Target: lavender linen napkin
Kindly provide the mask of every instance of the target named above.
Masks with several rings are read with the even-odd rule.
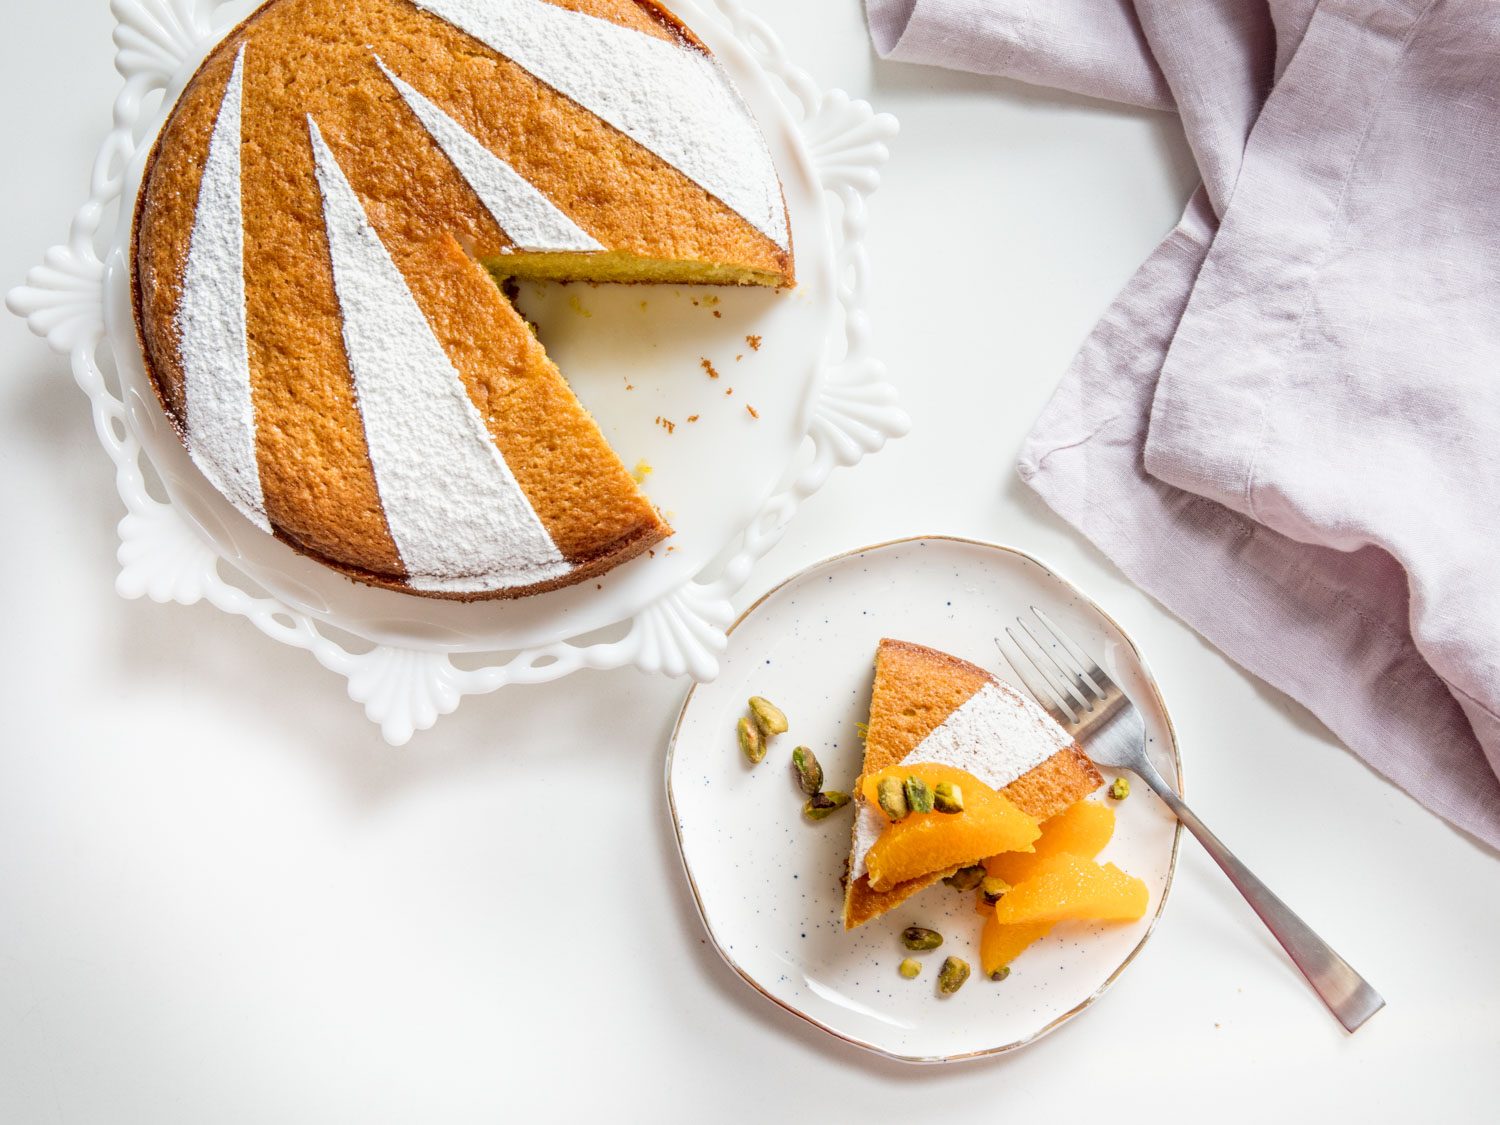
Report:
[[[1128,285],[1085,343],[1021,453],[1021,476],[1139,583],[1245,667],[1305,703],[1360,756],[1433,810],[1494,846],[1500,846],[1500,547],[1500,3],[1468,0],[867,0],[872,34],[882,56],[1002,74],[1180,113],[1205,181],[1181,221]]]

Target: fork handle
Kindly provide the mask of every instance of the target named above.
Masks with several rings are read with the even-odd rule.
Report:
[[[1382,996],[1240,861],[1161,778],[1144,777],[1182,823],[1196,837],[1264,923],[1336,1018],[1351,1034],[1385,1005]]]

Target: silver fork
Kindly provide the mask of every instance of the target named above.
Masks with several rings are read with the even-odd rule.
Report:
[[[998,637],[996,641],[1002,656],[1050,716],[1083,745],[1092,761],[1107,767],[1128,769],[1147,783],[1198,840],[1229,877],[1336,1018],[1352,1033],[1384,1006],[1384,999],[1345,961],[1270,890],[1205,826],[1153,766],[1147,754],[1143,719],[1135,706],[1094,661],[1038,608],[1031,611],[1053,641],[1046,644],[1023,616],[1016,623],[1030,644],[1029,648],[1011,627],[1004,630],[1022,659],[1014,660]],[[1032,677],[1023,672],[1023,664],[1031,665]]]

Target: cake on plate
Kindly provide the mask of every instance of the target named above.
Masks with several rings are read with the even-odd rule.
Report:
[[[163,406],[201,472],[246,518],[306,554],[364,583],[429,596],[465,599],[522,596],[581,581],[637,556],[671,534],[496,281],[506,278],[792,286],[795,277],[789,220],[772,158],[750,112],[704,44],[654,0],[269,0],[213,51],[183,91],[153,148],[137,203],[133,247],[134,310],[147,369]]]
[[[899,766],[943,768],[972,776],[1034,821],[1046,821],[1095,790],[1103,780],[1081,748],[1034,701],[1004,685],[980,667],[935,649],[886,638],[879,643],[861,779],[854,789],[855,815],[844,907],[844,926],[850,930],[894,908],[910,896],[958,870],[955,864],[876,890],[865,859],[888,826],[888,820],[865,791],[864,779]],[[988,853],[966,856],[965,863],[975,863],[987,857]]]

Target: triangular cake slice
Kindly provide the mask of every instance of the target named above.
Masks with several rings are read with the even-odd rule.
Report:
[[[883,639],[878,649],[862,776],[902,763],[931,762],[964,770],[1005,795],[1023,811],[1039,820],[1050,818],[1097,788],[1103,779],[1079,746],[1035,702],[1001,683],[982,668],[937,650],[899,640]],[[878,808],[865,801],[857,783],[855,817],[844,913],[845,927],[851,929],[886,912],[953,871],[937,871],[877,893],[871,886],[863,859],[888,822]]]

